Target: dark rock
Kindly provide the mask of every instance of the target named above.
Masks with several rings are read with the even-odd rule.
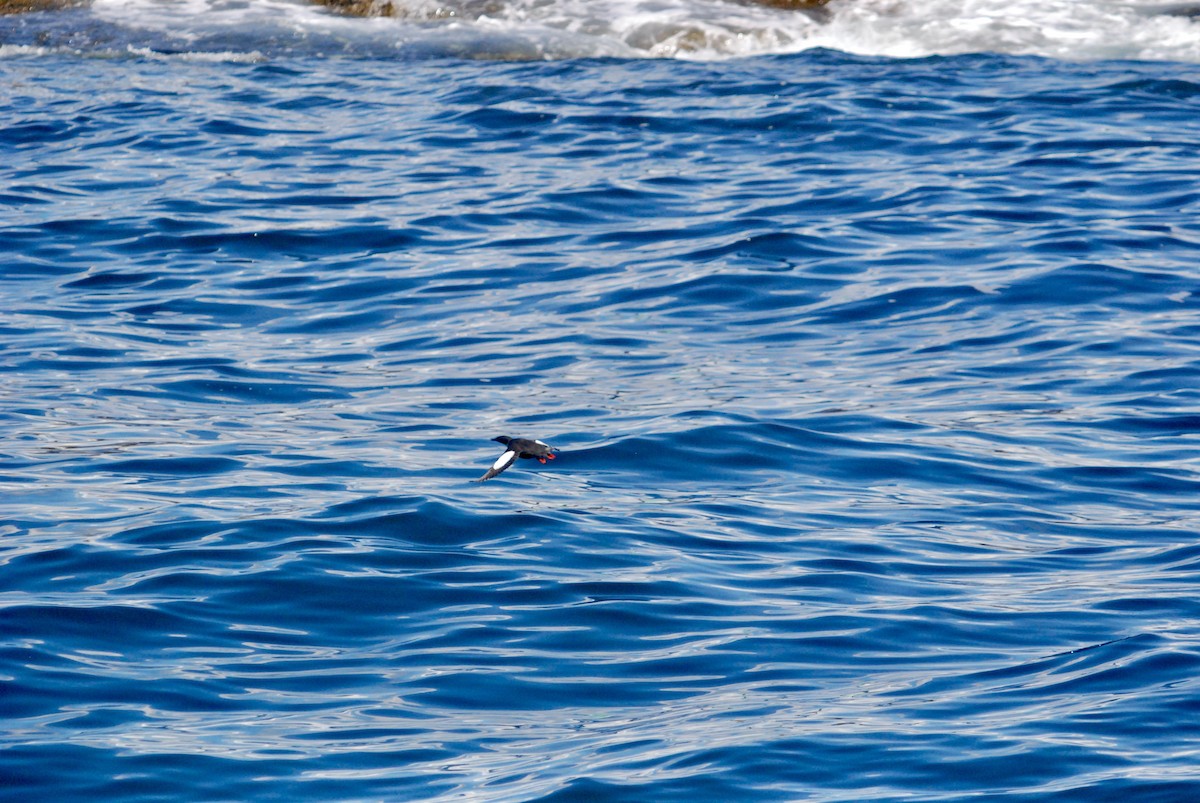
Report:
[[[501,11],[504,0],[459,0],[432,8],[424,6],[419,9],[410,9],[404,0],[314,0],[312,1],[351,16],[413,18],[424,20],[449,19],[474,19]],[[86,5],[89,0],[0,0],[0,14],[10,14],[61,9]],[[813,11],[827,4],[831,0],[741,0],[745,2],[777,8],[805,11]]]
[[[474,19],[501,11],[503,7],[503,0],[455,0],[431,9],[427,5],[417,9],[410,9],[404,0],[313,0],[318,3],[352,16],[411,18],[424,20],[447,19]],[[741,0],[747,3],[800,11],[813,11],[826,5],[831,0]]]
[[[0,0],[0,14],[12,14],[39,11],[44,11],[75,7],[86,4],[86,0]]]
[[[317,3],[351,16],[374,17],[391,17],[427,21],[445,19],[462,19],[473,20],[485,15],[497,13],[503,9],[502,0],[454,0],[445,4],[432,7],[423,3],[412,7],[403,0],[312,0]]]
[[[821,7],[827,4],[831,0],[748,0],[752,4],[763,5],[778,8],[794,10],[813,10]]]

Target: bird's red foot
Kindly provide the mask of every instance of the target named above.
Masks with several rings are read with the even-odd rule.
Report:
[[[538,458],[539,463],[544,464],[546,463],[546,459],[544,458]]]
[[[546,456],[549,459],[555,459],[556,455],[554,454],[550,454]]]

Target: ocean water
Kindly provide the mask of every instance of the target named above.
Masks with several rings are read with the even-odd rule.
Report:
[[[705,0],[414,5],[406,18],[354,20],[297,3],[97,2],[88,7],[0,18],[0,800],[862,801],[1197,801],[1200,783],[1200,21],[1182,4],[842,1],[811,15]],[[478,484],[505,434],[541,438],[561,451]]]

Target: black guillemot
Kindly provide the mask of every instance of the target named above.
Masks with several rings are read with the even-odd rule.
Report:
[[[507,450],[499,457],[488,471],[475,482],[482,482],[497,476],[515,462],[516,458],[537,459],[540,463],[545,464],[547,460],[555,458],[555,448],[540,440],[521,438],[511,438],[507,436],[500,436],[492,439],[505,445]]]

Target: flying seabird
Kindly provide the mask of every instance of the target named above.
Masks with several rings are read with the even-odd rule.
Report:
[[[523,438],[511,438],[507,436],[500,436],[492,439],[506,446],[506,450],[477,482],[482,482],[492,478],[501,473],[514,463],[517,458],[536,459],[544,465],[548,459],[554,459],[556,449],[540,440]]]

